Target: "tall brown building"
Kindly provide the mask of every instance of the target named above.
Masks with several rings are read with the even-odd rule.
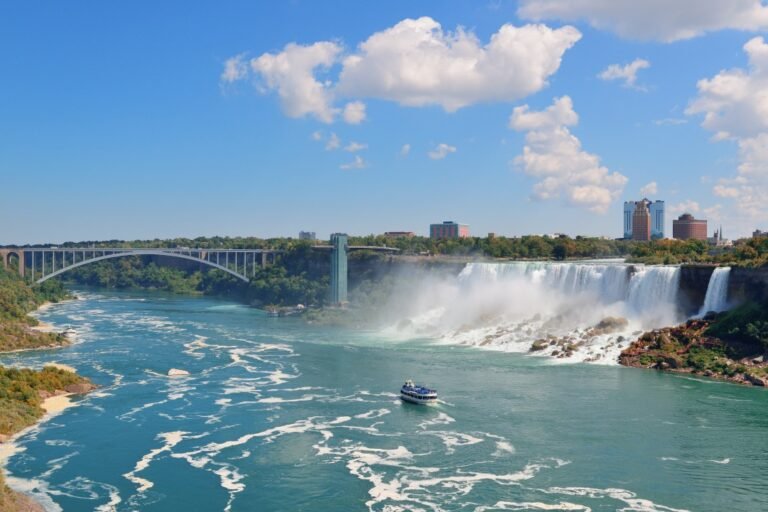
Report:
[[[707,220],[695,219],[691,214],[685,213],[675,220],[673,220],[673,238],[683,240],[693,239],[707,241]]]
[[[632,219],[632,240],[645,241],[651,241],[651,218],[647,200],[642,200],[635,203],[635,208]]]

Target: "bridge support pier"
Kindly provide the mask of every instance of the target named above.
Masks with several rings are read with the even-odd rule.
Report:
[[[10,262],[10,256],[15,255],[18,259],[18,272],[21,277],[24,277],[25,273],[25,254],[23,249],[0,249],[0,257],[2,260],[3,268],[8,269]]]

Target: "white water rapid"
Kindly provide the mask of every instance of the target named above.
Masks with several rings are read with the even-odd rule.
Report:
[[[711,311],[720,312],[728,309],[728,286],[730,271],[730,267],[719,267],[714,269],[709,281],[704,303],[699,313],[702,317]]]
[[[525,352],[552,356],[559,360],[616,363],[618,356],[642,331],[675,324],[683,319],[677,307],[680,268],[673,266],[648,266],[611,262],[577,263],[516,262],[512,263],[468,263],[457,277],[413,284],[414,289],[398,296],[399,307],[407,310],[406,319],[388,330],[393,336],[435,338],[444,342],[472,345],[504,351]]]

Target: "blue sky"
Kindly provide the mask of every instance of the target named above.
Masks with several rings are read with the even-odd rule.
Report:
[[[621,236],[622,201],[641,197],[641,188],[653,183],[649,198],[667,200],[667,222],[685,210],[725,226],[726,236],[745,235],[755,228],[768,229],[765,202],[768,192],[768,47],[759,38],[768,28],[768,8],[758,0],[734,0],[727,17],[714,0],[682,0],[671,10],[659,0],[651,0],[640,15],[629,0],[617,0],[606,9],[602,0],[371,2],[298,0],[289,2],[145,2],[115,3],[5,2],[0,9],[0,218],[0,244],[213,235],[296,236],[299,230],[364,234],[403,229],[427,235],[428,223],[451,219],[468,223],[474,235],[548,233]],[[292,42],[298,48],[324,49],[326,62],[302,71],[300,61],[286,56],[277,72],[260,57],[278,59]],[[489,72],[446,75],[448,68],[464,65],[479,54]],[[503,32],[513,38],[496,55],[486,48],[493,35]],[[416,76],[396,58],[403,50],[419,59]],[[364,116],[359,112],[345,121],[344,106],[364,104]],[[627,64],[644,60],[629,86]],[[611,65],[618,65],[612,80],[597,77]],[[426,46],[409,46],[409,36],[427,38]],[[378,34],[375,50],[358,46]],[[699,16],[682,16],[674,10],[697,10]],[[228,60],[235,75],[223,75]]]

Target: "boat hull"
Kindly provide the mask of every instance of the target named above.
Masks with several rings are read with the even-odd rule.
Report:
[[[421,405],[429,405],[437,403],[437,398],[424,399],[411,396],[401,393],[400,397],[402,401],[414,404]]]

